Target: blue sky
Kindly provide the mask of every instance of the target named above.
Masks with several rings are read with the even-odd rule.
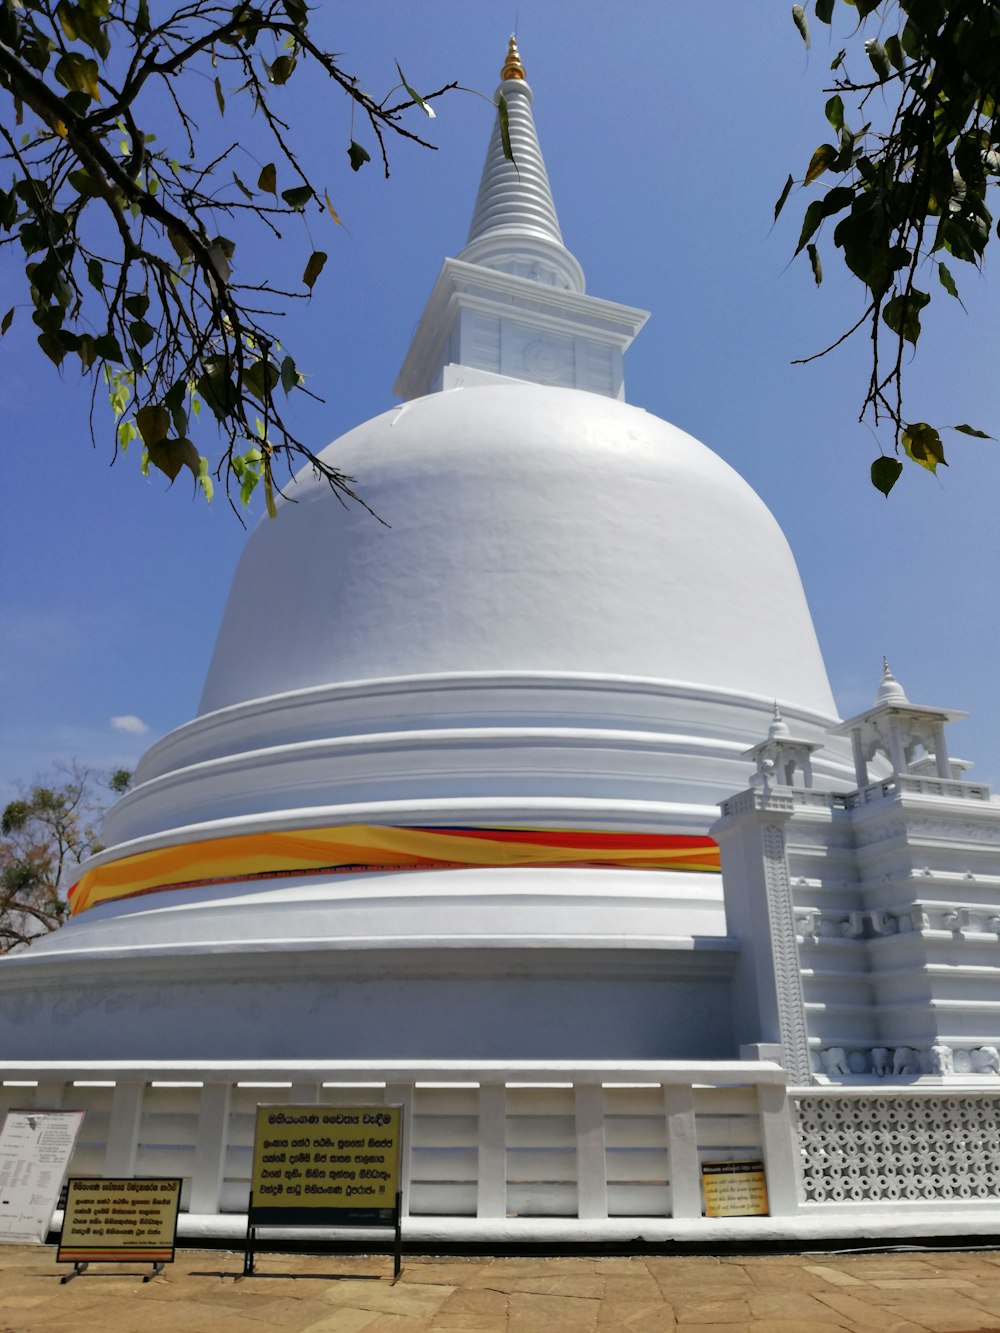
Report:
[[[826,129],[822,108],[831,57],[850,35],[817,26],[807,55],[784,3],[549,0],[504,9],[480,0],[373,0],[365,5],[319,5],[313,27],[374,92],[390,87],[398,57],[411,83],[427,91],[453,79],[491,95],[515,19],[565,240],[584,266],[590,292],[653,312],[626,361],[627,398],[700,437],[746,476],[781,522],[796,555],[842,715],[860,710],[874,694],[883,652],[915,701],[968,710],[971,719],[953,729],[952,750],[976,763],[971,776],[1000,781],[1000,719],[992,695],[998,655],[1000,446],[952,435],[945,440],[951,465],[935,478],[910,466],[888,502],[866,480],[875,444],[856,418],[867,370],[862,339],[809,368],[789,364],[833,340],[860,312],[862,294],[842,272],[826,239],[826,281],[818,293],[805,262],[788,265],[806,197],[794,194],[772,230],[773,204],[789,171],[800,177]],[[69,370],[63,377],[36,352],[25,310],[0,345],[0,405],[7,439],[0,544],[0,800],[58,760],[130,767],[153,739],[193,717],[229,583],[246,535],[222,498],[207,508],[183,480],[143,479],[131,454],[110,468],[110,423],[91,449],[86,426],[88,394]],[[491,107],[473,95],[451,94],[429,128],[437,153],[396,145],[389,182],[371,165],[356,176],[348,168],[349,108],[319,83],[295,80],[286,93],[288,116],[347,227],[311,218],[312,241],[331,256],[311,302],[290,312],[282,334],[325,403],[300,402],[295,424],[316,448],[392,404],[391,386],[443,256],[463,246],[491,125]],[[935,298],[910,382],[910,418],[971,423],[1000,433],[997,354],[1000,320],[988,265],[985,277],[957,274],[969,316],[943,294]],[[312,244],[294,228],[268,263],[297,277]],[[0,283],[16,299],[17,270],[4,259]],[[251,127],[242,137],[248,176],[258,152]]]

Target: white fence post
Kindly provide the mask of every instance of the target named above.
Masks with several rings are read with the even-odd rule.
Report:
[[[400,1159],[401,1195],[401,1208],[403,1217],[408,1217],[410,1212],[410,1190],[413,1136],[414,1087],[412,1083],[405,1084],[387,1084],[384,1091],[384,1102],[388,1105],[402,1105],[402,1151]]]
[[[231,1085],[227,1083],[209,1083],[202,1087],[199,1108],[193,1172],[188,1208],[191,1214],[217,1214],[220,1209],[221,1194],[224,1178],[229,1125],[229,1109]]]
[[[477,1216],[481,1218],[505,1218],[507,1209],[506,1158],[506,1086],[502,1084],[482,1084],[479,1089],[478,1108],[478,1167]]]
[[[664,1086],[668,1147],[668,1164],[670,1184],[671,1214],[673,1218],[700,1218],[702,1214],[700,1168],[697,1140],[693,1086],[677,1084]]]
[[[575,1089],[576,1163],[577,1177],[577,1215],[581,1218],[608,1218],[608,1208],[603,1087],[599,1084],[578,1084]]]
[[[118,1082],[114,1090],[108,1128],[108,1134],[105,1154],[104,1175],[111,1177],[129,1177],[134,1176],[139,1138],[145,1084],[136,1082]]]
[[[799,1209],[799,1190],[790,1102],[783,1084],[759,1084],[757,1089],[770,1215],[775,1216],[795,1215]]]

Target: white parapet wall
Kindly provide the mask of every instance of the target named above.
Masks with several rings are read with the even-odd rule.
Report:
[[[815,1238],[982,1234],[1000,1226],[1000,1175],[993,1150],[1000,1124],[1000,1088],[786,1088],[784,1071],[769,1062],[654,1063],[366,1062],[185,1063],[133,1062],[0,1063],[0,1108],[82,1108],[88,1113],[70,1174],[178,1175],[184,1179],[180,1236],[187,1240],[236,1240],[244,1235],[255,1109],[259,1103],[334,1105],[400,1103],[405,1107],[404,1237],[422,1244],[755,1243]],[[702,1162],[763,1160],[771,1213],[766,1218],[703,1218]]]

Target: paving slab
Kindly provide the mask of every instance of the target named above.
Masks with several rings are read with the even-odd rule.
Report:
[[[743,1256],[620,1256],[493,1258],[406,1256],[400,1282],[391,1284],[391,1260],[382,1255],[320,1256],[269,1254],[259,1257],[260,1277],[243,1278],[241,1255],[217,1251],[178,1250],[177,1261],[145,1285],[141,1266],[97,1266],[64,1286],[58,1279],[69,1267],[56,1265],[51,1247],[0,1247],[0,1333],[255,1333],[494,1333],[695,1333],[699,1331],[797,1333],[839,1329],[852,1333],[971,1333],[1000,1328],[1000,1255],[993,1251]]]

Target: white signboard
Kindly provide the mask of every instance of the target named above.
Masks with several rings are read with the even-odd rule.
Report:
[[[12,1110],[7,1113],[0,1135],[0,1243],[45,1243],[50,1223],[85,1114],[82,1110]]]

